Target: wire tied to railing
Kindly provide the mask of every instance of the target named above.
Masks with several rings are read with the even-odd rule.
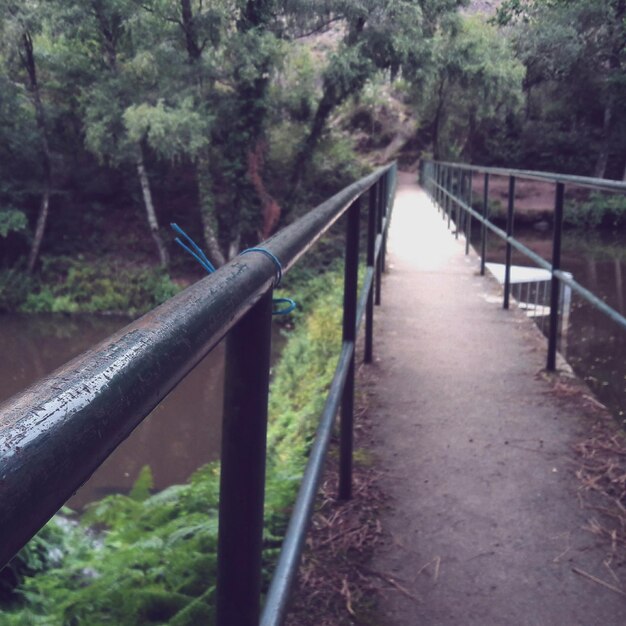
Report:
[[[265,248],[261,247],[253,247],[243,250],[240,254],[240,256],[249,253],[257,252],[262,254],[269,258],[275,264],[276,270],[274,285],[276,289],[281,283],[283,271],[281,262],[274,254]],[[292,312],[297,306],[295,301],[290,298],[282,297],[284,298],[273,298],[273,305],[279,305],[286,304],[285,308],[275,308],[272,312],[273,315],[286,315]]]
[[[174,240],[201,265],[209,274],[213,273],[217,270],[209,260],[204,252],[186,232],[179,226],[175,223],[169,224],[173,230],[187,241],[186,244],[179,236]],[[281,283],[283,271],[282,265],[279,259],[271,252],[265,248],[261,247],[254,247],[243,250],[239,256],[254,252],[261,253],[267,257],[274,263],[276,270],[274,282],[274,288],[277,288]],[[297,305],[295,301],[290,298],[283,297],[273,299],[273,304],[279,306],[272,311],[272,315],[287,315],[294,311]],[[287,305],[281,308],[281,305]]]

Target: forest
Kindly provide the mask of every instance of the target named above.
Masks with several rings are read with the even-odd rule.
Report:
[[[201,245],[216,268],[254,245],[378,165],[397,159],[401,168],[416,172],[420,158],[431,158],[626,180],[626,0],[44,0],[0,0],[0,313],[121,313],[133,317],[155,306],[204,274],[176,245],[169,224],[175,221]],[[68,508],[55,517],[0,575],[0,624],[199,624],[213,620],[219,467],[214,463],[199,469],[186,483],[155,494],[149,467],[140,473],[131,492],[96,501],[78,516]],[[291,321],[290,337],[272,377],[267,488],[264,575],[270,575],[303,466],[339,341],[340,264],[332,260],[332,242],[305,267],[295,269],[287,285],[299,306]],[[619,197],[609,206],[616,223],[626,223],[626,203]],[[589,211],[608,210],[594,200]]]
[[[202,242],[216,267],[269,234],[374,165],[397,157],[408,167],[424,154],[444,159],[623,179],[626,172],[626,105],[624,0],[510,0],[500,3],[468,3],[461,0],[390,0],[386,2],[343,0],[211,0],[50,0],[46,2],[1,0],[0,21],[0,309],[33,311],[132,310],[148,307],[177,289],[166,277],[184,272],[172,248],[168,222],[177,221]],[[109,281],[120,273],[137,286],[118,295]],[[100,297],[88,290],[99,283]]]

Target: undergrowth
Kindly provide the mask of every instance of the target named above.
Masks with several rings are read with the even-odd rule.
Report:
[[[159,268],[123,267],[113,261],[94,263],[82,258],[60,257],[43,257],[41,273],[33,278],[16,269],[0,271],[0,311],[16,311],[32,313],[86,313],[107,312],[137,315],[153,308],[179,291],[177,285]]]
[[[186,484],[173,486],[155,495],[149,495],[150,473],[146,468],[130,495],[113,495],[91,505],[78,524],[68,524],[64,516],[52,521],[44,539],[47,547],[34,573],[25,570],[11,607],[0,619],[2,626],[118,625],[163,624],[177,626],[213,623],[218,515],[219,464],[212,463],[198,470]],[[274,371],[270,394],[264,542],[264,578],[267,586],[307,457],[308,451],[334,369],[341,339],[341,276],[339,271],[330,271],[308,281],[290,294],[301,304],[291,336]]]

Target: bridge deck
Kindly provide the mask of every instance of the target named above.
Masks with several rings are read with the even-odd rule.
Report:
[[[385,279],[383,307],[379,312],[375,363],[371,385],[375,443],[384,469],[383,488],[391,496],[385,524],[391,532],[373,567],[394,577],[419,601],[392,590],[384,598],[385,626],[439,625],[509,625],[566,626],[618,625],[626,622],[626,598],[573,571],[573,567],[617,585],[603,562],[611,548],[583,528],[596,514],[579,506],[573,445],[589,426],[578,409],[558,398],[540,373],[545,365],[545,345],[530,321],[518,311],[503,311],[496,283],[479,276],[476,255],[465,256],[462,238],[456,242],[422,190],[401,174],[390,236],[389,270]]]

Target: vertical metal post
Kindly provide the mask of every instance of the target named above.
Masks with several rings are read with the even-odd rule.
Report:
[[[376,210],[377,217],[376,221],[377,227],[377,236],[381,235],[381,247],[382,245],[383,210],[384,196],[383,182],[382,177],[378,180],[377,187],[378,192],[377,211]],[[375,294],[375,305],[381,305],[381,289],[382,285],[381,281],[382,267],[382,255],[380,251],[376,262]]]
[[[460,206],[459,202],[460,198],[461,174],[461,170],[457,167],[454,181],[453,192],[453,197],[454,195],[456,209],[455,214],[455,239],[458,239],[459,235],[460,225]]]
[[[550,307],[550,315],[548,343],[547,368],[548,371],[555,371],[559,320],[560,281],[554,275],[554,271],[559,270],[561,265],[561,241],[563,221],[564,189],[564,183],[557,183],[555,197],[555,207],[553,235],[552,269]]]
[[[444,195],[442,190],[440,188],[439,194],[440,203],[439,201],[442,216],[442,220],[446,220],[446,215],[444,203]],[[444,182],[444,172],[443,167],[439,164],[440,170],[440,178],[439,183],[443,188]]]
[[[217,626],[258,626],[260,613],[261,567],[266,451],[267,411],[270,359],[272,305],[272,290],[269,290],[231,331],[227,338],[221,458],[216,621]]]
[[[383,176],[383,181],[384,197],[383,208],[385,223],[385,227],[383,233],[381,245],[381,270],[384,274],[386,271],[386,253],[387,239],[388,221],[390,216],[389,205],[389,193],[391,186],[391,170],[388,170]]]
[[[447,223],[448,229],[449,231],[451,227],[451,201],[450,196],[446,193],[446,209],[448,221]],[[452,187],[452,169],[450,166],[446,166],[447,177],[446,182],[446,191],[450,194]]]
[[[469,252],[471,242],[471,238],[472,218],[470,213],[466,211],[465,236],[466,240],[465,253],[468,256]],[[470,209],[472,206],[472,171],[470,170],[467,176],[467,204]]]
[[[360,197],[351,206],[348,211],[344,274],[343,342],[355,343],[356,339],[356,321],[358,278],[360,203]],[[352,494],[353,419],[354,395],[354,373],[355,357],[353,352],[342,398],[340,429],[339,495],[340,499],[345,500],[350,499]]]
[[[368,214],[367,249],[367,265],[368,269],[373,270],[374,278],[374,282],[368,294],[365,319],[365,333],[364,362],[371,363],[373,359],[373,336],[374,314],[374,292],[376,283],[375,258],[376,224],[377,200],[377,191],[376,184],[370,188]]]
[[[485,223],[481,223],[481,259],[480,270],[481,276],[485,274],[486,251],[487,229]],[[489,186],[489,173],[485,173],[484,178],[483,200],[482,211],[482,215],[483,219],[487,220],[489,211],[488,208]]]
[[[509,179],[508,202],[508,206],[506,228],[507,237],[511,237],[513,234],[514,208],[515,188],[515,177],[510,175]],[[503,309],[509,309],[510,291],[510,276],[511,268],[512,246],[508,240],[506,246],[506,256]]]

